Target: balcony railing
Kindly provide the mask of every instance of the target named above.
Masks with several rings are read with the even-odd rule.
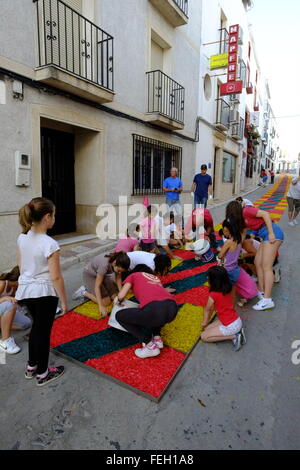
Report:
[[[240,119],[239,123],[233,124],[232,123],[231,131],[231,137],[237,140],[242,140],[244,136],[244,122],[245,122],[243,118],[240,118]]]
[[[187,17],[188,15],[188,0],[173,0],[174,2]]]
[[[247,82],[249,83],[246,85],[246,90],[247,94],[253,94],[253,84],[251,82]]]
[[[188,24],[188,0],[149,0],[153,5],[165,18],[172,26],[177,27]]]
[[[223,54],[228,53],[228,46],[229,34],[226,28],[221,28],[220,30],[219,28],[220,37],[219,54]]]
[[[92,83],[112,91],[114,86],[113,73],[113,37],[94,24],[83,16],[60,0],[33,0],[36,4],[38,37],[39,67],[54,66],[60,69]]]
[[[220,98],[218,98],[217,100],[216,98],[217,108],[217,113],[216,122],[215,124],[217,128],[224,131],[229,129],[230,125],[229,116],[230,118],[230,106],[224,99]]]
[[[158,113],[172,120],[184,124],[184,109],[185,89],[179,84],[161,71],[157,70],[155,71],[147,72],[148,80],[148,113]]]

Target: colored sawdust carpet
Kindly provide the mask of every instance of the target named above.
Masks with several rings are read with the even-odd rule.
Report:
[[[174,260],[170,273],[160,279],[165,286],[170,286],[176,289],[175,299],[178,305],[178,313],[174,321],[165,325],[160,332],[165,346],[158,357],[143,360],[136,357],[133,351],[139,346],[138,341],[129,334],[112,328],[108,324],[108,318],[103,318],[99,315],[98,306],[92,302],[86,302],[55,321],[51,338],[51,346],[54,351],[82,364],[104,376],[125,386],[155,401],[159,401],[199,340],[202,332],[203,308],[207,300],[208,292],[206,272],[214,263],[205,263],[194,260],[194,253],[178,249],[178,256],[182,255],[182,260]]]
[[[161,330],[164,346],[159,356],[153,358],[141,359],[135,356],[134,351],[139,346],[137,340],[127,333],[110,327],[108,323],[108,317],[102,318],[97,305],[92,302],[87,302],[77,307],[72,311],[57,319],[54,323],[51,338],[51,346],[55,352],[84,365],[90,370],[152,400],[159,401],[168,388],[187,359],[201,337],[204,308],[207,302],[209,294],[209,287],[207,281],[207,271],[215,262],[206,263],[200,260],[196,260],[193,251],[186,249],[179,249],[172,252],[181,259],[172,260],[172,268],[166,276],[160,277],[164,286],[172,287],[176,289],[174,297],[178,305],[178,313],[174,321],[165,325]],[[289,189],[290,177],[282,177],[258,200],[253,204],[257,207],[269,211],[273,220],[277,222],[286,209],[286,194]],[[223,244],[217,233],[221,225],[215,225],[217,244]],[[130,294],[127,298],[135,299]]]

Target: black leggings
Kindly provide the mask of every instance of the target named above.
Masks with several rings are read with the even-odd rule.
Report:
[[[148,304],[142,308],[131,308],[120,310],[116,315],[116,319],[126,330],[140,341],[147,344],[151,339],[151,335],[146,335],[141,327],[152,327],[152,335],[159,335],[161,327],[170,322],[176,317],[178,308],[176,302],[172,300],[165,300],[161,301],[155,301]]]
[[[51,329],[54,321],[58,302],[58,298],[53,296],[44,297],[27,299],[21,300],[28,308],[33,320],[33,322],[29,338],[29,356],[28,365],[32,367],[37,366],[37,374],[42,374],[46,371],[48,367],[50,344]]]

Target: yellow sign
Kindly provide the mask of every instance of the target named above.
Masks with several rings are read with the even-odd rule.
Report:
[[[228,53],[224,53],[226,54],[222,54],[211,56],[210,59],[210,70],[216,69],[223,68],[228,66]]]

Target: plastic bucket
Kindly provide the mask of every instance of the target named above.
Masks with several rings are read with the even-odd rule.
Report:
[[[201,239],[194,243],[194,247],[193,248],[196,255],[200,257],[203,262],[208,262],[213,260],[214,256],[214,254],[210,247],[210,243],[206,240]]]

